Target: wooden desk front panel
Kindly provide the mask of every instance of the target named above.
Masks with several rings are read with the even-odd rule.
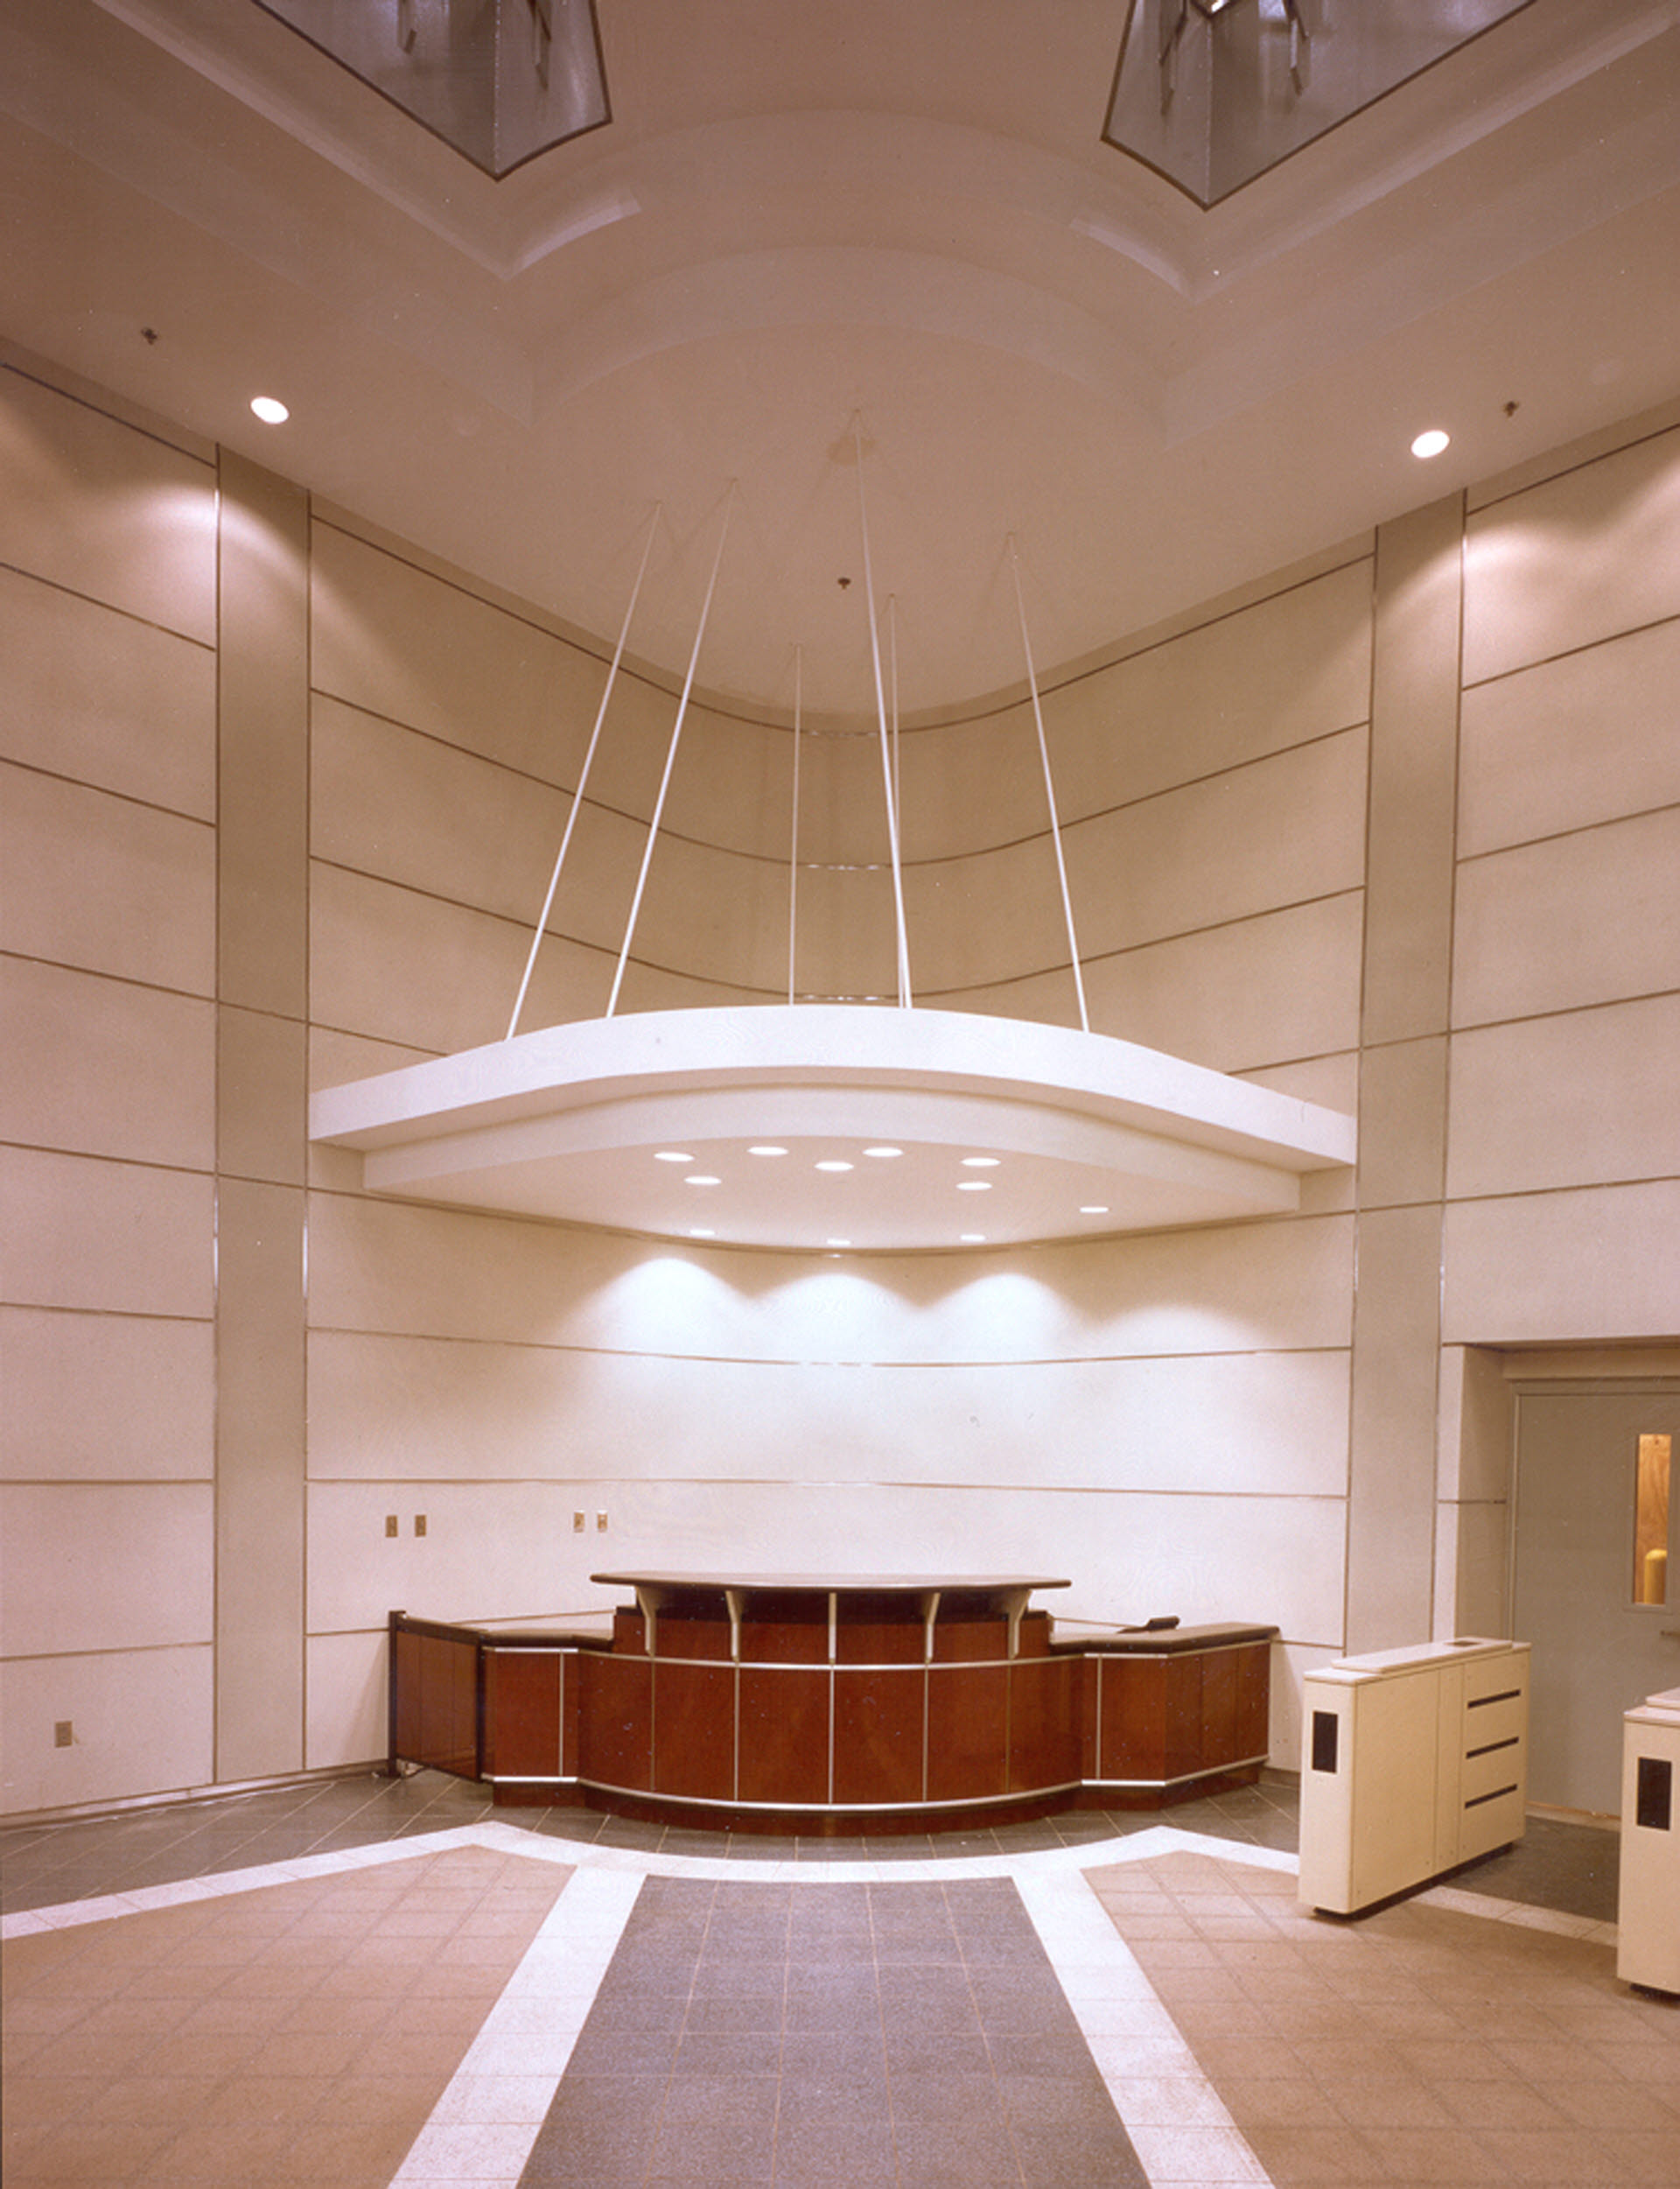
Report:
[[[883,1667],[837,1668],[834,1673],[834,1803],[888,1807],[915,1805],[924,1800],[924,1750],[928,1673],[924,1666],[892,1665]]]
[[[486,1645],[482,1656],[485,1701],[484,1775],[491,1779],[557,1779],[565,1771],[561,1715],[563,1693],[567,1684],[562,1652],[500,1649]]]
[[[652,1791],[669,1796],[723,1803],[735,1800],[735,1669],[730,1663],[666,1661],[662,1656],[653,1666]]]
[[[652,1790],[653,1665],[648,1659],[592,1652],[579,1656],[580,1691],[578,1777],[589,1782],[634,1791]]]
[[[395,1752],[410,1761],[459,1776],[480,1776],[477,1638],[466,1633],[458,1637],[402,1629],[392,1635]]]
[[[928,1676],[928,1800],[950,1802],[1001,1798],[1007,1790],[1010,1665],[999,1661],[935,1666]]]
[[[827,1807],[830,1801],[831,1676],[826,1666],[772,1665],[741,1666],[738,1692],[738,1800],[743,1802],[791,1808]]]
[[[1010,1666],[1008,1792],[1023,1795],[1044,1788],[1072,1786],[1080,1780],[1083,1666],[1076,1658],[1019,1658]]]

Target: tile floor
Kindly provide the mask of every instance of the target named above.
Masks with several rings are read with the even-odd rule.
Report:
[[[580,2189],[1138,2189],[1138,2185],[1680,2182],[1680,2008],[1614,1979],[1615,1835],[1539,1817],[1519,1848],[1357,1923],[1315,1919],[1295,1904],[1295,1789],[1284,1780],[1153,1815],[1088,1814],[990,1832],[852,1843],[682,1833],[570,1810],[493,1812],[481,1789],[424,1772],[398,1782],[361,1778],[4,1833],[6,2189],[215,2180],[222,2188]]]

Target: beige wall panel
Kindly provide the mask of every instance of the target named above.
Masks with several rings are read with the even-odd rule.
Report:
[[[908,869],[903,878],[914,990],[924,985],[941,990],[1013,979],[1049,968],[1069,966],[1072,958],[1053,843],[1046,835],[1004,848]]]
[[[1352,1049],[1357,1045],[1362,942],[1362,902],[1354,891],[1087,963],[1084,979],[1093,1028],[1226,1072],[1246,1071]]]
[[[785,993],[788,973],[788,871],[786,866],[718,851],[662,834],[656,843],[632,945],[634,957],[693,979]],[[622,934],[613,938],[615,950],[622,944]]]
[[[504,1036],[529,944],[528,933],[515,924],[317,863],[312,869],[311,928],[312,1019],[339,1029],[447,1054],[498,1040]]]
[[[1355,1651],[1399,1646],[1430,1632],[1433,1574],[1441,1250],[1438,1205],[1362,1212],[1358,1224],[1358,1282],[1354,1309],[1350,1449],[1348,1642]]]
[[[211,649],[16,572],[0,570],[0,659],[5,660],[9,695],[0,729],[0,747],[10,759],[207,821],[215,817],[215,657]]]
[[[0,368],[0,560],[161,627],[210,644],[214,638],[216,478],[208,465],[11,370]]]
[[[0,1021],[9,1030],[0,1057],[0,1138],[34,1145],[207,1170],[214,1162],[214,1009],[209,1002],[23,960],[0,958]]]
[[[676,1009],[759,1005],[786,1000],[785,986],[779,990],[747,989],[694,979],[662,968],[633,963],[627,967],[618,1007],[621,1014]],[[610,972],[602,984],[604,993],[610,984]],[[598,1010],[605,1011],[605,993]]]
[[[1484,1349],[1450,1345],[1442,1348],[1439,1377],[1438,1486],[1442,1498],[1475,1503],[1504,1503],[1510,1492],[1514,1443],[1514,1401],[1500,1356]]]
[[[1676,1077],[1680,1070],[1680,993],[1458,1035],[1452,1044],[1450,1196],[1462,1198],[1680,1175],[1680,1131],[1676,1130]]]
[[[611,651],[598,658],[510,613],[323,523],[313,527],[312,676],[317,690],[550,782],[570,787],[577,782],[606,688]],[[620,670],[590,783],[590,796],[645,812],[656,789],[676,704]]]
[[[212,1470],[214,1400],[214,1346],[209,1323],[19,1308],[0,1308],[0,1388],[7,1395],[0,1414],[0,1477],[34,1482],[209,1479]]]
[[[824,999],[896,998],[898,986],[895,895],[891,869],[801,867],[795,908],[797,993]],[[909,931],[912,993],[916,993],[919,962],[916,934]],[[785,958],[780,979],[787,979]]]
[[[229,1007],[222,1007],[217,1016],[218,1166],[224,1175],[292,1185],[304,1182],[306,1117],[306,1032],[302,1023]]]
[[[915,860],[963,858],[1048,829],[1049,814],[1034,716],[1029,703],[995,714],[903,733],[899,747],[905,857]],[[883,798],[878,754],[869,792],[878,810]],[[1066,821],[1061,785],[1056,783],[1058,810]]]
[[[1443,1505],[1438,1532],[1435,1638],[1446,1639],[1458,1634],[1503,1638],[1511,1631],[1508,1578],[1511,1518],[1508,1505],[1502,1503]]]
[[[1345,733],[1144,802],[1066,831],[1065,849],[1082,949],[1088,957],[1354,889],[1362,882],[1365,824],[1365,746],[1362,732]]]
[[[1367,937],[1362,1016],[1363,1039],[1368,1045],[1439,1034],[1447,1025],[1450,995],[1462,583],[1463,502],[1455,493],[1382,527],[1377,536],[1368,807],[1364,865]]]
[[[1680,802],[1680,737],[1675,734],[1675,693],[1680,690],[1680,619],[1628,635],[1466,691],[1462,698],[1459,827],[1459,854],[1468,857]]]
[[[808,733],[802,738],[800,749],[799,848],[801,860],[840,865],[889,865],[891,853],[886,816],[884,770],[878,734]],[[903,736],[900,746],[901,802],[905,813],[900,856],[910,856],[918,838],[918,824],[912,817],[907,747],[916,747],[921,733]]]
[[[0,1147],[0,1295],[18,1304],[101,1309],[115,1312],[207,1318],[214,1310],[214,1186],[208,1176],[71,1155]]]
[[[303,1019],[307,1014],[308,922],[307,917],[309,690],[307,672],[310,525],[308,496],[301,488],[224,448],[220,454],[219,617],[218,994],[221,1002]]]
[[[1455,936],[1454,1022],[1462,1027],[1573,1008],[1673,989],[1680,960],[1680,892],[1673,886],[1680,866],[1680,808],[1474,860],[1460,867]]]
[[[1670,431],[1565,474],[1474,514],[1466,530],[1464,677],[1469,684],[1680,614],[1680,431]]]
[[[432,893],[438,896],[536,923],[571,803],[564,793],[475,754],[317,695],[311,713],[311,850],[314,857]],[[573,836],[576,845],[595,817],[587,807]]]
[[[1011,981],[959,986],[946,990],[918,986],[914,991],[916,1007],[1014,1019],[1044,1024],[1074,1027],[1079,1025],[1079,1009],[1070,966]],[[1085,968],[1088,1007],[1093,968]],[[1115,1028],[1097,1026],[1093,1011],[1093,1031],[1114,1032]]]
[[[210,1635],[214,1590],[212,1490],[206,1483],[8,1484],[0,1488],[0,1536],[9,1547],[0,1620],[0,1655],[15,1656],[176,1646],[205,1642]]]
[[[1251,1497],[1210,1499],[1168,1496],[906,1488],[886,1507],[875,1490],[845,1485],[700,1484],[673,1480],[625,1486],[603,1535],[591,1525],[583,1537],[570,1532],[572,1491],[546,1485],[414,1486],[406,1503],[395,1494],[402,1485],[334,1485],[318,1491],[310,1623],[312,1635],[382,1630],[391,1607],[447,1619],[511,1618],[609,1606],[623,1591],[588,1582],[589,1572],[644,1564],[707,1568],[751,1557],[763,1568],[1020,1570],[1066,1575],[1074,1585],[1040,1600],[1062,1617],[1117,1620],[1174,1612],[1186,1622],[1232,1618],[1277,1621],[1289,1640],[1334,1643],[1340,1622],[1342,1509],[1340,1499]],[[398,1510],[404,1533],[387,1540],[383,1516]],[[427,1536],[413,1537],[414,1512],[426,1513]]]
[[[1445,1035],[1366,1048],[1360,1060],[1360,1156],[1358,1185],[1361,1205],[1368,1209],[1440,1199],[1443,1189],[1446,1129],[1443,1099],[1446,1085],[1447,1043]]]
[[[1119,1486],[1224,1495],[1264,1486],[1273,1494],[1340,1494],[1346,1481],[1347,1357],[1336,1352],[1133,1361],[1016,1362],[861,1367],[715,1361],[317,1332],[309,1348],[312,1478],[400,1477],[449,1480],[692,1476],[1102,1488]]]
[[[1143,797],[1366,721],[1369,712],[1371,563],[1364,559],[1202,626],[1044,697],[1057,796],[1064,821]]]
[[[387,1638],[382,1631],[311,1638],[306,1645],[307,1708],[305,1769],[315,1771],[382,1759],[388,1753]]]
[[[72,1807],[206,1786],[210,1779],[213,1652],[206,1645],[134,1652],[46,1658],[0,1666],[0,1718],[6,1726],[2,1806],[10,1814]],[[60,1750],[54,1745],[54,1727],[66,1719],[74,1726],[74,1744]]]
[[[1044,1248],[1012,1256],[816,1259],[649,1245],[612,1235],[384,1202],[315,1196],[311,1209],[311,1326],[743,1359],[830,1362],[1059,1359],[1335,1348],[1349,1342],[1352,1228],[1346,1217],[1297,1219]]]
[[[8,767],[0,775],[0,944],[21,953],[204,995],[214,986],[214,832],[209,826],[94,790]]]
[[[1067,1619],[1123,1620],[1175,1613],[1186,1623],[1225,1619],[1275,1620],[1287,1640],[1334,1644],[1340,1635],[1344,1509],[1342,1499],[1250,1497],[1208,1499],[1144,1494],[905,1488],[886,1506],[875,1491],[845,1484],[766,1486],[660,1482],[627,1491],[596,1564],[623,1569],[640,1561],[703,1568],[738,1558],[746,1543],[766,1567],[1021,1571],[1067,1576],[1073,1585],[1040,1601]]]
[[[672,773],[663,825],[675,834],[746,856],[786,860],[793,821],[793,737],[790,731],[711,711],[692,701],[684,719]],[[602,741],[613,733],[611,716]],[[670,721],[676,723],[676,702],[671,703]],[[805,754],[801,755],[802,791]]]
[[[1677,1318],[1673,1276],[1676,1238],[1680,1234],[1680,1183],[1663,1182],[1448,1204],[1446,1217],[1444,1339],[1460,1344],[1564,1343],[1673,1337]]]
[[[307,1627],[311,1636],[384,1626],[392,1608],[451,1620],[530,1617],[601,1596],[585,1579],[588,1569],[616,1562],[626,1547],[611,1533],[599,1535],[573,1536],[570,1522],[573,1492],[563,1484],[526,1482],[406,1484],[397,1481],[377,1484],[332,1482],[312,1485],[309,1509]],[[385,1519],[398,1515],[400,1533],[388,1537]],[[415,1534],[416,1515],[424,1515],[426,1533]]]
[[[1356,1112],[1361,1060],[1355,1050],[1340,1054],[1307,1060],[1297,1064],[1272,1067],[1240,1075],[1253,1082],[1349,1115]],[[1331,1174],[1308,1174],[1305,1184]]]

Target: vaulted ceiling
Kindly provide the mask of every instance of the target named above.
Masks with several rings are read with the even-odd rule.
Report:
[[[205,437],[230,446],[611,643],[655,505],[662,511],[631,651],[675,677],[683,673],[726,503],[733,514],[697,678],[704,689],[788,716],[799,662],[807,713],[868,713],[874,701],[860,544],[859,450],[877,600],[892,597],[900,701],[910,719],[1017,684],[1024,658],[1007,542],[1013,540],[1040,671],[1098,656],[1123,635],[1449,490],[1676,396],[1680,352],[1680,8],[1671,0],[1540,0],[1208,212],[1102,140],[1124,0],[597,0],[612,121],[493,181],[249,0],[0,0],[0,218],[4,223],[0,335]],[[1431,424],[1452,431],[1448,453],[1420,467],[1408,443]],[[290,405],[286,425],[265,430],[247,406],[265,391]]]

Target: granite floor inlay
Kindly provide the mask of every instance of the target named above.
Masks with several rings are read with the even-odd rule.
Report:
[[[858,1843],[678,1831],[564,1808],[495,1813],[483,1787],[424,1774],[340,1778],[93,1819],[31,1821],[0,1829],[8,2184],[130,2189],[139,2179],[255,2189],[536,2189],[565,2165],[595,2189],[804,2189],[1140,2185],[1154,2189],[1305,2189],[1314,2182],[1470,2184],[1680,2180],[1680,2005],[1635,1993],[1614,1977],[1616,1834],[1537,1816],[1522,1843],[1355,1923],[1318,1919],[1295,1905],[1296,1789],[1281,1778],[1152,1815],[1079,1812],[1032,1826]],[[356,1911],[395,1905],[437,1858],[490,1863],[504,1882],[444,1951],[441,1902],[372,1938]],[[167,1926],[200,1944],[141,1977],[133,1941]],[[74,2023],[87,2046],[75,2074],[54,2075],[52,2046]],[[661,1987],[654,1964],[687,1956],[687,1980]],[[370,2040],[406,2031],[383,2071]],[[550,2129],[575,2110],[569,2152]],[[183,2130],[182,2094],[207,2101]]]
[[[1144,2189],[1148,2183],[1027,1910],[1009,1878],[945,1883],[745,1884],[654,1876],[643,1886],[521,2178],[522,2189],[598,2189],[608,2181],[654,2189],[847,2189],[862,2182],[892,2189]]]

